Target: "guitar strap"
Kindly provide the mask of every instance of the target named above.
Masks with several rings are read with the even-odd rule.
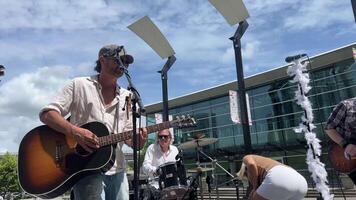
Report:
[[[114,130],[116,130],[116,133],[119,133],[119,118],[120,102],[120,98],[117,104],[116,104],[114,120],[113,127],[113,131],[111,132],[110,130],[110,134],[113,134]],[[102,171],[105,172],[107,171],[114,165],[116,156],[116,152],[117,144],[114,144],[112,145],[114,149],[113,151],[113,155],[110,159],[108,163],[105,167],[102,168]]]
[[[113,130],[117,129],[116,130],[116,134],[120,133],[119,130],[119,114],[120,110],[119,112],[120,108],[120,98],[117,104],[115,110],[116,108],[115,113],[114,119]],[[114,146],[115,149],[117,146],[117,144],[112,145]],[[114,130],[112,133],[111,131],[111,135],[113,133],[115,134]]]

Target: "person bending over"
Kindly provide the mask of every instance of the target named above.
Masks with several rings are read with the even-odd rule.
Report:
[[[307,183],[304,177],[292,168],[272,159],[265,157],[257,155],[248,155],[244,156],[240,171],[236,175],[242,180],[247,180],[252,187],[252,189],[249,195],[248,199],[253,200],[302,200],[305,195],[306,195],[308,187]]]

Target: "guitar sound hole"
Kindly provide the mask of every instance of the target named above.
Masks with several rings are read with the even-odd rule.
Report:
[[[77,154],[83,157],[89,156],[91,153],[87,151],[82,147],[80,145],[76,145],[75,149],[76,151],[75,150],[76,154]]]

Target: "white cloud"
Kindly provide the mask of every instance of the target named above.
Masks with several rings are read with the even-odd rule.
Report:
[[[326,27],[331,25],[335,25],[341,23],[346,23],[354,21],[352,14],[351,6],[350,1],[321,0],[314,0],[312,1],[307,1],[302,3],[298,3],[298,8],[294,11],[290,12],[284,21],[285,28],[295,30],[300,30],[314,28],[318,29]]]
[[[1,11],[0,16],[0,47],[3,51],[0,56],[1,64],[6,65],[6,75],[0,85],[0,128],[1,148],[10,148],[26,130],[39,123],[37,114],[40,107],[48,102],[48,98],[68,80],[68,76],[80,76],[92,74],[99,48],[105,44],[114,43],[123,44],[136,61],[130,69],[130,73],[145,103],[161,101],[161,79],[157,72],[166,63],[152,49],[126,27],[133,22],[145,15],[149,15],[166,37],[176,52],[177,60],[169,71],[169,96],[174,97],[228,82],[236,79],[235,58],[230,37],[234,34],[237,26],[229,26],[224,19],[207,0],[157,0],[153,1],[135,0],[50,0],[26,0],[10,1],[0,0]],[[303,52],[317,54],[355,41],[355,30],[350,1],[314,0],[287,1],[282,0],[243,0],[251,16],[248,20],[250,25],[242,39],[242,54],[245,77],[284,64],[284,57],[290,54]],[[13,129],[12,124],[25,124],[26,128],[17,127]],[[39,68],[37,66],[52,66]]]
[[[40,125],[41,124],[37,116],[39,115],[36,115],[30,118],[28,117],[11,115],[7,115],[6,120],[4,120],[0,121],[0,126],[5,128],[0,128],[0,153],[8,151],[9,152],[17,152],[20,142],[24,135],[28,132],[35,127]]]
[[[260,42],[256,40],[255,41],[247,42],[247,43],[243,45],[242,52],[243,59],[250,60],[256,57],[260,54],[259,48],[260,46]],[[227,48],[222,56],[221,60],[222,60],[223,63],[227,63],[231,64],[231,63],[235,58],[234,49],[231,45],[231,47]]]
[[[18,145],[22,136],[36,125],[39,125],[38,114],[41,108],[42,107],[50,102],[51,98],[55,95],[62,86],[69,81],[68,77],[71,69],[67,66],[53,66],[49,67],[43,67],[32,73],[21,74],[14,78],[6,82],[1,82],[0,89],[0,108],[0,146],[2,147],[2,151],[10,151],[12,152],[17,151]]]
[[[127,14],[134,14],[138,11],[138,7],[134,7],[129,1],[115,1],[95,0],[97,1],[79,0],[74,1],[68,0],[56,0],[52,1],[42,0],[22,0],[18,1],[0,1],[0,7],[4,8],[0,14],[1,21],[0,22],[0,29],[22,29],[26,28],[43,29],[49,29],[72,30],[80,29],[101,28],[114,22],[118,23],[120,19],[124,18]]]
[[[48,98],[54,95],[58,91],[59,87],[63,85],[68,79],[69,67],[63,66],[56,66],[52,67],[47,67],[39,68],[36,72],[32,73],[21,74],[9,81],[4,83],[1,86],[0,94],[3,98],[0,99],[1,114],[27,115],[29,114],[31,115],[33,110],[38,110],[38,108],[48,102]]]
[[[229,65],[216,63],[216,64],[201,63],[194,65],[188,65],[183,69],[177,69],[174,74],[182,84],[186,87],[197,87],[202,89],[225,82],[231,81],[236,78],[235,65]],[[181,83],[176,83],[179,84]]]
[[[257,57],[258,57],[259,51],[260,42],[258,41],[250,41],[252,42],[247,42],[243,49],[242,48],[243,56],[244,58],[249,60],[254,58]]]
[[[221,61],[224,63],[231,63],[231,61],[235,59],[234,48],[232,47],[230,47],[226,49],[221,58]]]

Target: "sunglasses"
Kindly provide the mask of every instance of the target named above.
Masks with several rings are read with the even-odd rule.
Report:
[[[160,140],[168,140],[169,138],[169,136],[167,135],[159,135],[158,138]]]

